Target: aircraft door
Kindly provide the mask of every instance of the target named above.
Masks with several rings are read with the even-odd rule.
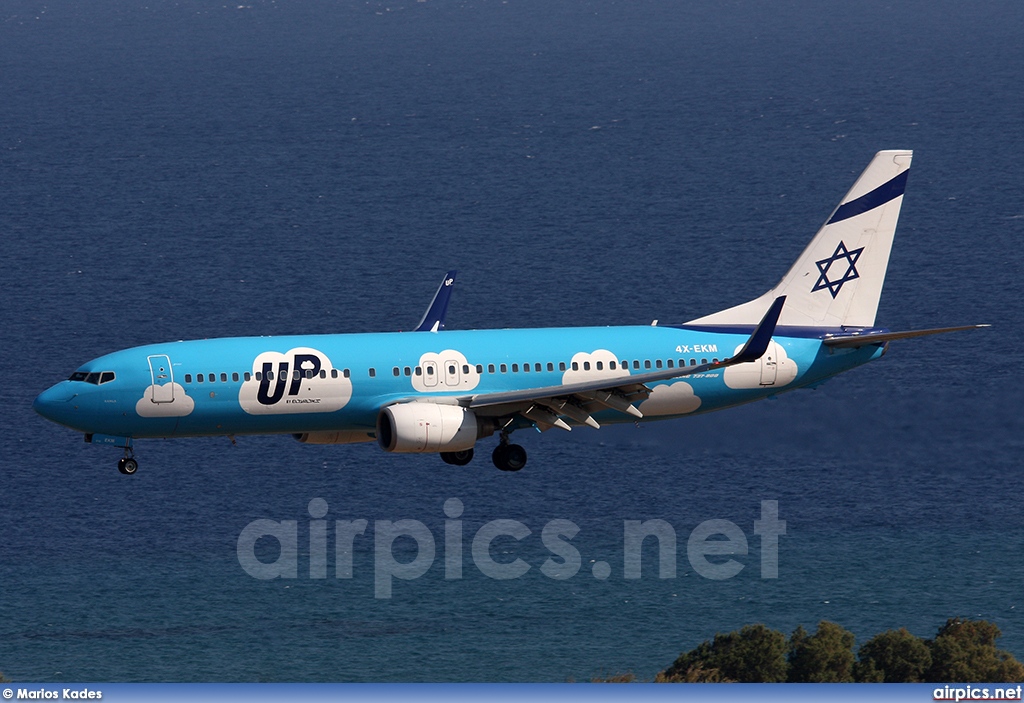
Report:
[[[438,376],[436,363],[432,361],[427,361],[422,364],[423,370],[424,386],[429,387],[433,387],[437,385],[438,381]]]
[[[154,403],[174,403],[174,391],[173,374],[169,357],[165,355],[150,355],[148,359],[152,382],[149,391],[150,400]]]
[[[459,367],[459,362],[456,360],[448,360],[444,362],[445,380],[445,384],[449,386],[458,386],[460,382]]]
[[[760,359],[761,365],[761,371],[760,386],[766,386],[774,385],[777,379],[778,365],[778,345],[771,340],[765,353]]]

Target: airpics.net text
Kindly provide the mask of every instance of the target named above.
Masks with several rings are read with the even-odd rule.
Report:
[[[414,580],[426,574],[435,562],[437,548],[434,534],[423,522],[413,519],[375,520],[372,528],[374,587],[374,598],[391,599],[394,580]],[[237,540],[237,559],[244,572],[255,579],[291,579],[299,577],[299,520],[255,519],[243,528]],[[722,580],[736,576],[747,566],[736,558],[748,555],[748,537],[736,523],[723,519],[708,519],[695,526],[686,540],[686,555],[692,570],[705,579]],[[659,579],[675,579],[677,570],[677,532],[666,519],[622,520],[622,576],[626,579],[641,579],[644,541],[653,537],[657,545]],[[518,543],[535,533],[527,524],[515,519],[496,519],[485,523],[472,535],[470,553],[473,564],[485,577],[503,581],[523,576],[534,567],[519,556],[498,562],[492,554],[492,544],[497,538]],[[575,577],[583,567],[581,551],[571,542],[581,531],[573,520],[555,519],[547,521],[539,532],[541,543],[548,553],[538,568],[546,577],[559,581]],[[753,533],[760,541],[760,578],[779,578],[779,537],[786,535],[786,522],[779,519],[778,500],[761,500],[761,518],[753,521]],[[449,580],[463,579],[464,558],[463,501],[455,497],[445,500],[442,534],[444,579]],[[312,579],[328,578],[328,503],[320,497],[308,502],[308,576]],[[369,539],[367,519],[334,520],[334,578],[353,579],[356,538]],[[257,541],[273,539],[279,547],[274,561],[262,561],[257,555]],[[589,560],[592,577],[603,581],[612,575],[613,568],[607,561]],[[401,552],[415,552],[414,558],[405,562],[396,558],[395,542],[413,543],[416,549]]]

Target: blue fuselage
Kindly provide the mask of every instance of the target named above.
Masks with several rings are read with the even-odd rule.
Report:
[[[82,432],[129,438],[343,431],[365,432],[365,441],[371,440],[380,408],[401,401],[433,399],[447,404],[476,395],[554,386],[606,376],[611,379],[727,358],[743,344],[751,330],[639,326],[390,333],[230,338],[155,344],[114,352],[84,364],[71,377],[40,394],[33,407],[45,417]],[[777,327],[769,352],[758,361],[646,385],[653,393],[638,407],[646,420],[701,413],[746,403],[792,389],[809,386],[882,355],[885,345],[870,345],[856,349],[832,349],[821,344],[823,336],[836,330]],[[601,423],[634,422],[635,416],[605,408],[594,416]]]

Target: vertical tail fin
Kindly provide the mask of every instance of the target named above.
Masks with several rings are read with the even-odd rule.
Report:
[[[787,302],[779,324],[824,327],[850,326],[873,327],[913,153],[906,150],[879,151],[780,283],[755,300],[691,321],[695,324],[756,324],[777,297],[786,296]]]

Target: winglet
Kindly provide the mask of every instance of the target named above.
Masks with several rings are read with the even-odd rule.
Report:
[[[451,296],[454,282],[457,271],[453,270],[446,274],[419,324],[414,331],[425,331],[436,332],[444,328],[444,321]]]
[[[786,300],[786,296],[779,296],[775,300],[741,350],[733,357],[728,360],[730,364],[756,361],[764,355],[772,338]]]

